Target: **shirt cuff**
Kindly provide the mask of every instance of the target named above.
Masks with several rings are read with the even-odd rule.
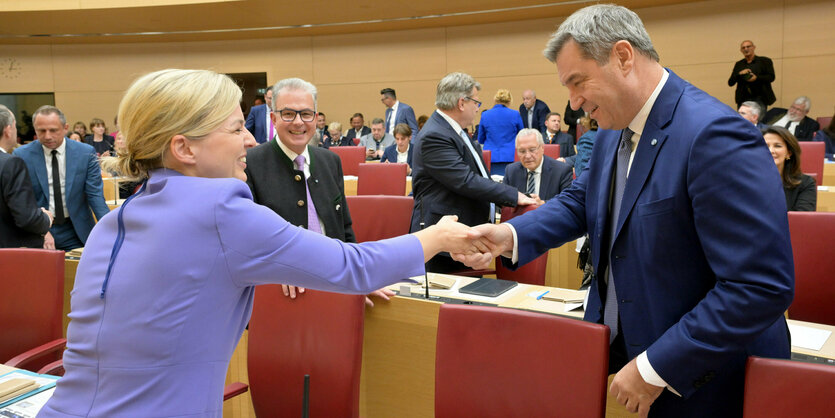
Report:
[[[682,396],[674,389],[670,386],[659,376],[650,363],[647,356],[646,351],[643,351],[637,358],[636,362],[639,373],[645,382],[655,386],[665,387],[680,398]]]
[[[518,261],[518,243],[517,234],[513,225],[508,223],[504,223],[504,225],[508,226],[510,229],[512,234],[513,242],[513,249],[511,261],[515,265]]]

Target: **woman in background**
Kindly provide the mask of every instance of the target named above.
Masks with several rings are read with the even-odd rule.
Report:
[[[817,131],[813,137],[813,140],[817,142],[825,142],[825,158],[831,160],[835,159],[835,114],[833,117],[830,121],[829,125]]]
[[[477,130],[478,142],[484,145],[484,150],[491,150],[491,174],[504,175],[506,166],[515,160],[515,136],[523,127],[519,112],[508,107],[512,101],[511,93],[505,89],[499,89],[494,98],[495,103],[494,107],[482,113],[479,126]]]
[[[82,140],[82,136],[77,132],[73,131],[68,134],[68,138],[77,142],[83,142]]]
[[[587,116],[585,116],[580,119],[580,124],[585,128],[586,132],[578,139],[577,146],[577,154],[571,158],[575,158],[574,169],[575,177],[579,177],[582,172],[585,168],[591,156],[591,153],[598,129],[597,121]]]
[[[337,122],[331,122],[328,126],[328,131],[330,135],[322,143],[322,147],[327,148],[333,147],[344,146],[349,145],[350,140],[346,137],[342,137],[342,127],[341,123]],[[354,145],[351,142],[350,145]]]
[[[83,142],[87,143],[95,148],[97,155],[104,157],[111,156],[114,148],[114,144],[115,140],[114,137],[106,134],[106,126],[104,120],[97,118],[93,118],[90,124],[90,129],[93,133],[85,136]]]
[[[72,132],[76,132],[80,135],[82,139],[87,135],[87,127],[83,122],[79,121],[74,124]]]
[[[411,175],[412,155],[411,139],[412,131],[407,124],[403,123],[396,124],[393,131],[396,143],[386,147],[381,158],[381,163],[407,163],[407,175]]]
[[[423,273],[425,261],[441,251],[474,253],[478,233],[448,217],[418,233],[377,242],[349,244],[291,225],[266,207],[255,204],[245,180],[246,148],[256,143],[246,127],[240,104],[241,90],[229,76],[203,70],[162,70],[142,76],[127,90],[120,106],[119,117],[126,147],[116,158],[104,159],[104,167],[144,181],[143,187],[120,207],[100,219],[90,235],[77,271],[63,362],[65,374],[39,416],[48,418],[69,416],[136,417],[163,416],[221,417],[224,381],[231,355],[250,317],[255,284],[281,283],[334,292],[363,294]]]
[[[802,173],[800,169],[800,147],[796,138],[786,128],[771,126],[763,130],[764,137],[781,177],[788,211],[815,211],[817,192],[815,180],[811,177]]]

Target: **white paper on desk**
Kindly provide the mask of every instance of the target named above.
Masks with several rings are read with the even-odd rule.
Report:
[[[4,417],[35,418],[38,413],[50,398],[56,388],[51,388],[49,389],[26,398],[0,409],[0,416]]]
[[[827,186],[817,186],[817,190],[820,191],[829,191],[829,187]]]
[[[821,349],[831,334],[831,331],[814,328],[798,325],[788,324],[792,345],[801,348],[818,351]]]
[[[579,303],[568,303],[564,304],[564,310],[565,312],[569,312],[574,310],[578,308],[582,308],[583,307],[583,303],[581,302]]]

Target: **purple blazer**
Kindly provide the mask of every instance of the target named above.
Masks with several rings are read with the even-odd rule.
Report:
[[[132,417],[158,416],[221,417],[223,387],[229,361],[251,313],[255,284],[281,283],[328,291],[363,294],[424,273],[423,251],[414,235],[361,244],[344,243],[291,225],[268,208],[253,203],[248,185],[240,180],[189,177],[170,170],[154,170],[144,191],[122,208],[126,237],[113,266],[104,298],[100,298],[112,248],[116,240],[118,209],[104,217],[93,229],[80,262],[72,295],[67,349],[63,358],[66,372],[54,394],[38,416]]]

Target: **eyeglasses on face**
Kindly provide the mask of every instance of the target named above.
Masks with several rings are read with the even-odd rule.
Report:
[[[273,111],[278,114],[281,119],[286,122],[293,122],[296,118],[298,114],[303,122],[313,122],[316,118],[317,114],[314,110],[308,109],[297,110],[288,108],[284,108]]]
[[[542,147],[540,146],[536,146],[536,147],[525,149],[517,149],[517,153],[521,156],[523,156],[529,154],[534,154]]]
[[[477,108],[480,108],[482,104],[482,102],[475,99],[471,97],[467,96],[465,96],[464,99],[469,100],[473,102],[477,105]]]

